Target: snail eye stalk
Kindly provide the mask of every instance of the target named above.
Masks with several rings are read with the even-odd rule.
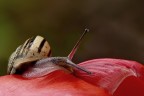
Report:
[[[76,52],[82,40],[86,34],[88,31],[89,33],[89,29],[86,28],[81,36],[77,42],[68,56],[68,57],[71,61]]]

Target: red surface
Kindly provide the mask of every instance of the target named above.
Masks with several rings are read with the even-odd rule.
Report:
[[[92,75],[84,74],[84,72],[77,70],[76,71],[76,76],[77,76],[82,79],[96,86],[98,86],[104,88],[109,91],[109,93],[113,94],[117,89],[122,82],[130,76],[134,76],[135,78],[136,79],[140,79],[142,83],[143,81],[144,83],[144,66],[141,64],[137,62],[128,60],[114,59],[110,59],[106,58],[108,59],[95,59],[83,62],[79,64],[81,66],[94,73]],[[136,83],[140,80],[136,80],[135,84],[136,87],[137,85],[137,89],[135,90],[141,90],[142,87],[138,87],[140,86]],[[129,84],[125,83],[125,86],[129,86]],[[132,96],[130,95],[120,95],[123,96]],[[138,94],[142,94],[144,95],[143,93],[136,93]],[[128,93],[130,92],[126,91],[124,92]],[[137,95],[132,95],[135,96],[139,96]],[[131,82],[131,80],[128,81]],[[133,83],[133,78],[132,81]],[[132,89],[131,91],[133,91]]]
[[[0,77],[0,96],[109,96],[104,90],[100,88],[90,84],[69,74],[62,71],[55,71],[43,77],[31,79],[27,79],[20,77],[22,76],[14,75],[16,76],[9,75]]]
[[[126,78],[120,85],[116,91],[115,92],[113,96],[144,96],[144,82],[141,80],[135,77],[131,76],[131,77]]]
[[[39,78],[27,79],[19,75],[11,75],[1,76],[0,79],[0,96],[110,96],[108,93],[113,94],[112,96],[144,96],[144,66],[138,62],[126,60],[116,59],[95,59],[87,61],[86,61],[79,64],[79,65],[92,72],[94,73],[90,75],[80,70],[75,70],[75,75],[67,73],[63,71],[59,70],[51,72],[44,76]]]

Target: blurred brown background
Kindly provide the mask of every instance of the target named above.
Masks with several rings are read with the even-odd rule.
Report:
[[[53,56],[67,56],[70,51],[86,27],[91,31],[87,34],[73,60],[77,63],[90,59],[97,58],[119,58],[133,60],[137,61],[144,64],[144,5],[144,0],[12,0],[6,1],[8,0],[0,0],[0,75],[6,74],[6,70],[8,58],[11,53],[15,50],[17,46],[21,44],[28,38],[37,35],[41,35],[45,37],[49,42],[52,48],[52,52]]]

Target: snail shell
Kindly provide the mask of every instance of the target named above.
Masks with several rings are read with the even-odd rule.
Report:
[[[23,72],[26,68],[30,66],[35,62],[38,60],[48,57],[51,55],[51,49],[49,44],[44,38],[40,36],[35,36],[37,37],[33,37],[28,39],[24,42],[25,43],[21,45],[14,51],[16,52],[13,52],[9,59],[7,73],[10,74],[14,74]]]

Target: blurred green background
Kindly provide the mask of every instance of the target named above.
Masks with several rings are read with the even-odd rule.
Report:
[[[144,1],[142,0],[11,0],[0,0],[0,75],[6,74],[7,64],[9,56],[14,50],[28,38],[33,36],[40,35],[46,38],[49,42],[52,48],[52,56],[67,56],[70,51],[86,27],[91,31],[87,34],[73,60],[74,62],[78,63],[89,59],[98,58],[119,58],[133,60],[144,63],[144,5],[143,7]]]

